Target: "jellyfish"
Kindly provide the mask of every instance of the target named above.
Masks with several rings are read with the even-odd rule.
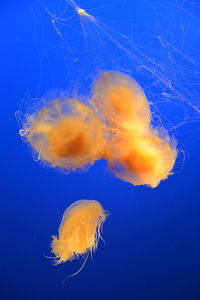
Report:
[[[156,133],[152,134],[152,132],[142,136],[138,135],[132,135],[120,137],[115,137],[111,143],[108,143],[105,154],[106,160],[107,158],[109,168],[115,176],[136,186],[139,185],[147,185],[153,188],[157,186],[161,180],[165,180],[171,173],[177,154],[175,141],[169,138],[167,134],[162,138]]]
[[[93,95],[91,100],[91,104],[101,119],[106,125],[107,129],[112,129],[112,132],[118,131],[136,130],[137,132],[144,131],[151,121],[151,114],[148,102],[142,89],[138,84],[138,83],[131,78],[119,72],[110,71],[101,73],[98,79],[94,82],[93,91]]]
[[[52,252],[55,256],[56,264],[62,263],[67,261],[72,260],[78,256],[93,252],[97,248],[98,244],[99,238],[101,238],[101,230],[103,222],[106,220],[107,213],[106,212],[98,201],[92,200],[80,200],[75,202],[66,209],[63,215],[61,223],[59,229],[58,237],[53,235],[51,245]]]
[[[59,98],[45,103],[39,110],[27,116],[20,133],[32,147],[37,154],[39,159],[53,167],[59,167],[69,171],[83,168],[87,165],[91,165],[102,156],[102,152],[104,151],[104,138],[102,124],[94,113],[92,109],[76,100],[67,98],[61,99]]]
[[[108,138],[103,156],[107,159],[109,168],[115,176],[134,185],[147,185],[155,188],[159,183],[170,175],[177,156],[176,143],[174,139],[169,137],[165,129],[154,128],[151,124],[151,113],[148,101],[141,87],[133,80],[130,77],[118,72],[103,72],[94,84],[93,91],[93,96],[91,100],[91,104],[96,112],[104,123],[107,133]]]

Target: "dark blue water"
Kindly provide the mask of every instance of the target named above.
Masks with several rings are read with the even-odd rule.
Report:
[[[71,299],[125,299],[148,300],[183,299],[200,300],[200,219],[200,194],[199,189],[200,147],[199,96],[200,89],[199,85],[200,7],[198,1],[150,1],[140,0],[82,1],[77,4],[84,8],[98,20],[96,24],[88,19],[80,21],[73,8],[69,6],[63,1],[2,1],[0,5],[1,100],[0,104],[1,148],[1,179],[0,234],[1,238],[0,287],[0,299]],[[152,109],[155,124],[162,123],[177,140],[179,153],[174,175],[154,189],[143,187],[135,187],[111,176],[106,170],[106,162],[98,161],[87,173],[63,175],[34,161],[30,149],[21,140],[18,133],[19,128],[14,115],[24,97],[28,101],[27,91],[34,98],[40,97],[45,93],[54,89],[66,89],[70,96],[86,97],[91,89],[91,82],[99,71],[108,69],[124,72],[134,77],[144,89],[150,101],[154,103]],[[62,284],[63,279],[77,270],[83,261],[76,261],[53,267],[51,259],[44,258],[51,255],[49,246],[52,234],[56,234],[63,213],[67,206],[79,199],[94,199],[99,201],[110,214],[104,226],[103,236],[106,243],[100,241],[98,249],[88,261],[81,273]]]

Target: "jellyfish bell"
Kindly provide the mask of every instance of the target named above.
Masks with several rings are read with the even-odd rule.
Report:
[[[106,219],[107,214],[98,201],[92,200],[80,200],[75,202],[66,209],[63,215],[61,223],[59,229],[58,237],[54,236],[52,237],[51,248],[56,260],[56,264],[72,260],[78,256],[83,255],[87,253],[91,253],[97,248],[98,244],[99,238],[101,238],[101,228],[103,223]]]
[[[44,104],[39,110],[32,114],[27,116],[20,133],[31,145],[42,161],[46,162],[53,167],[60,167],[67,170],[72,170],[93,164],[97,160],[101,158],[102,153],[104,150],[104,138],[102,125],[92,110],[84,104],[76,100],[67,98],[57,98]]]
[[[172,172],[177,155],[176,145],[173,139],[170,139],[166,134],[164,139],[158,136],[158,132],[152,134],[152,132],[147,132],[144,136],[138,135],[130,136],[117,139],[107,146],[106,154],[108,162],[109,167],[115,176],[136,186],[139,185],[145,185],[149,186],[153,188],[157,186],[161,180],[165,180]]]
[[[148,125],[151,120],[151,115],[148,102],[144,93],[142,89],[138,84],[138,83],[128,76],[119,72],[109,71],[101,73],[99,77],[94,84],[93,89],[93,94],[91,102],[95,110],[101,117],[105,121],[106,125],[114,130],[117,128],[124,128],[130,127],[130,123],[133,129],[135,127],[142,127],[137,125],[138,122],[142,122],[143,126]]]

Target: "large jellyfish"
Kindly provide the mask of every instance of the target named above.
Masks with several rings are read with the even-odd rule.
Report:
[[[91,100],[91,104],[96,112],[104,123],[107,131],[108,140],[104,154],[104,158],[108,160],[109,167],[116,176],[135,185],[148,185],[152,187],[156,187],[160,181],[166,179],[171,172],[175,162],[177,154],[175,141],[168,136],[167,132],[163,129],[153,128],[151,124],[151,114],[148,102],[142,89],[134,80],[127,76],[117,72],[103,72],[94,84],[93,92],[93,96]]]
[[[90,165],[101,157],[104,150],[104,139],[102,125],[92,110],[92,109],[76,100],[64,98],[65,99],[57,99],[45,103],[41,109],[30,115],[26,115],[26,120],[20,132],[20,134],[26,137],[27,142],[29,142],[38,155],[38,158],[54,167],[60,167],[66,170],[73,170],[77,168],[82,168],[86,165]]]
[[[99,239],[101,236],[101,227],[106,218],[107,214],[105,210],[102,207],[100,203],[94,200],[80,200],[75,202],[66,209],[63,215],[61,223],[59,228],[59,232],[58,237],[54,236],[52,237],[53,239],[51,243],[52,252],[54,253],[57,264],[71,260],[77,257],[77,256],[92,252],[97,248]]]
[[[147,100],[144,93],[141,88],[137,83],[137,82],[121,73],[112,71],[101,73],[98,79],[95,83],[93,89],[93,94],[91,103],[93,107],[107,127],[108,128],[118,132],[122,130],[132,130],[136,127],[137,132],[142,131],[142,132],[148,127],[151,120],[151,114]]]

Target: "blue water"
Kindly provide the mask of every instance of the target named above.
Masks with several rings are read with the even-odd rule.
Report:
[[[79,19],[70,5],[62,16],[61,14],[67,4],[63,1],[0,1],[1,102],[0,107],[1,145],[0,149],[1,161],[1,200],[0,215],[1,225],[0,299],[56,299],[107,299],[148,300],[183,299],[200,300],[200,217],[199,171],[200,163],[200,126],[198,109],[199,101],[199,54],[200,38],[199,25],[200,7],[198,1],[149,1],[141,0],[81,1],[77,4],[84,8],[101,22],[98,28],[88,20],[81,25]],[[19,128],[14,115],[24,97],[28,101],[27,93],[36,98],[53,89],[67,89],[69,95],[88,95],[94,75],[103,70],[112,69],[127,73],[134,77],[144,89],[148,97],[154,104],[152,108],[155,123],[162,122],[178,142],[179,155],[175,169],[175,174],[154,189],[143,187],[135,187],[111,176],[106,170],[106,161],[98,161],[87,173],[63,175],[34,161],[30,149],[21,140],[18,133]],[[75,261],[57,266],[52,266],[52,260],[44,256],[51,256],[49,245],[51,240],[51,235],[56,234],[63,213],[67,206],[79,199],[94,199],[99,201],[110,214],[104,225],[103,236],[106,242],[100,242],[97,250],[87,262],[81,273],[62,284],[63,280],[81,266],[82,261]],[[51,22],[57,15],[55,26]],[[163,93],[170,94],[168,98],[163,97]],[[123,39],[122,35],[126,35],[129,39]]]

